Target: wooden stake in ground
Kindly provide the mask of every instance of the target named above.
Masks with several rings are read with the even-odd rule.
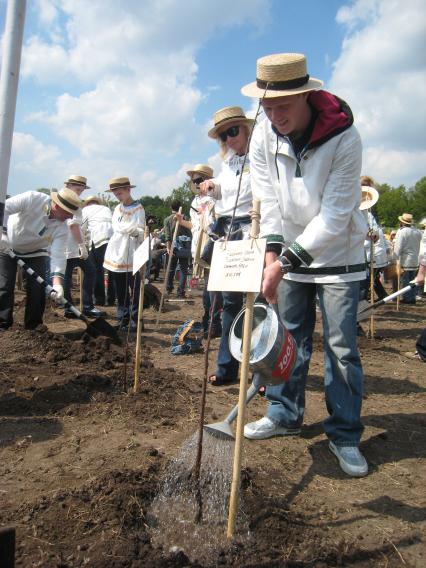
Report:
[[[139,298],[138,309],[137,331],[136,340],[135,364],[134,377],[134,392],[136,393],[139,388],[140,362],[141,342],[142,320],[142,315],[144,299],[145,280],[146,268],[146,264],[139,270],[140,278]],[[145,230],[144,239],[149,238],[149,229],[146,225]]]
[[[79,308],[80,312],[83,312],[84,307],[83,296],[83,288],[84,274],[81,268],[79,267],[78,266],[78,271],[79,291]]]
[[[400,261],[398,258],[397,263],[397,291],[401,290],[400,289],[400,285],[401,267]],[[397,300],[397,311],[399,311],[400,303],[400,298],[398,295]]]
[[[215,313],[217,297],[217,293],[215,293],[210,310],[210,319],[208,329],[207,341],[204,353],[204,369],[200,410],[199,430],[197,452],[194,468],[194,478],[197,485],[196,492],[198,509],[197,510],[195,522],[200,523],[202,519],[202,496],[199,483],[202,455],[202,449],[204,428],[205,410],[208,376],[209,355],[213,321],[213,314]]]
[[[372,238],[370,241],[370,305],[374,304],[374,242]],[[369,335],[370,339],[374,339],[374,311],[372,310],[370,318],[370,324]]]
[[[174,230],[172,242],[172,247],[169,256],[166,270],[164,280],[162,292],[159,309],[156,323],[156,327],[158,327],[160,317],[162,309],[164,303],[164,299],[166,291],[168,277],[170,270],[171,263],[173,252],[173,244],[176,240],[179,226],[179,222],[180,221],[176,220],[176,224]],[[182,210],[180,206],[178,213],[181,214]]]
[[[240,379],[238,409],[233,469],[229,510],[227,532],[228,539],[232,539],[234,536],[236,515],[238,506],[239,493],[241,474],[241,463],[243,443],[243,432],[245,420],[246,406],[246,396],[249,372],[249,362],[251,343],[254,301],[257,294],[253,292],[248,292],[246,298],[245,316],[244,319],[242,360],[240,370]],[[259,235],[259,223],[260,201],[254,201],[253,206],[253,214],[252,221],[251,238],[254,239]]]

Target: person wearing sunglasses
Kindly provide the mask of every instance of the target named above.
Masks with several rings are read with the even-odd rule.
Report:
[[[202,319],[203,329],[205,338],[207,338],[210,319],[211,303],[211,297],[214,296],[207,291],[209,271],[209,264],[202,259],[202,253],[209,239],[208,232],[208,228],[215,222],[214,207],[215,203],[214,199],[206,195],[200,195],[200,184],[205,181],[213,178],[213,169],[209,166],[205,164],[198,164],[186,172],[190,179],[190,186],[191,190],[195,195],[190,207],[190,222],[186,225],[192,230],[192,238],[191,249],[193,260],[193,275],[197,277],[203,277],[204,281],[203,302],[204,313]],[[215,311],[213,317],[211,337],[220,337],[222,332],[221,319],[221,310],[222,304],[220,295],[215,304]]]
[[[222,166],[218,177],[200,183],[200,194],[210,196],[215,199],[215,211],[216,221],[212,231],[221,238],[229,234],[230,240],[240,240],[249,236],[250,224],[250,211],[252,207],[252,195],[250,181],[249,159],[247,153],[250,130],[254,121],[246,117],[242,108],[238,106],[230,106],[218,110],[214,115],[214,126],[208,131],[208,137],[218,140],[222,161]],[[209,377],[209,381],[214,387],[235,381],[238,376],[239,363],[231,355],[228,344],[228,339],[230,328],[235,317],[243,306],[243,294],[238,292],[222,292],[223,303],[222,322],[222,332],[217,361],[217,367],[215,373]]]

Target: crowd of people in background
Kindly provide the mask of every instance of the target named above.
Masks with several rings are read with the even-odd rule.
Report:
[[[395,219],[399,229],[386,234],[378,222],[374,207],[380,197],[373,178],[361,175],[361,143],[350,107],[336,96],[321,89],[322,82],[308,75],[305,56],[298,54],[278,54],[258,59],[256,80],[242,89],[243,95],[258,98],[265,115],[256,126],[240,106],[228,106],[215,112],[208,136],[218,141],[222,163],[216,174],[208,164],[198,164],[186,171],[193,196],[188,219],[182,212],[182,202],[173,199],[170,214],[157,227],[148,221],[143,205],[132,194],[133,186],[128,177],[111,178],[107,191],[118,201],[112,212],[99,195],[81,196],[88,188],[86,176],[70,175],[61,190],[48,195],[31,191],[6,199],[5,225],[0,246],[0,331],[5,331],[12,325],[16,268],[15,256],[25,261],[34,271],[53,284],[53,299],[65,309],[65,316],[75,317],[64,300],[72,304],[72,279],[75,268],[82,270],[83,314],[95,318],[107,315],[99,307],[116,305],[117,326],[121,330],[136,331],[140,274],[133,275],[133,254],[149,235],[151,255],[148,277],[155,283],[169,264],[165,292],[178,298],[185,301],[190,273],[204,283],[202,320],[204,332],[220,339],[215,372],[208,378],[212,387],[234,382],[238,379],[239,363],[230,352],[228,340],[232,322],[245,303],[242,292],[208,292],[207,287],[214,242],[219,239],[240,240],[249,238],[253,198],[261,201],[261,236],[267,240],[262,293],[267,302],[278,303],[281,319],[296,340],[298,355],[290,382],[265,388],[269,405],[265,417],[245,426],[245,437],[255,439],[299,434],[305,412],[305,388],[313,346],[313,333],[318,309],[322,317],[325,352],[325,398],[329,417],[323,422],[330,448],[343,471],[352,476],[366,476],[369,467],[358,448],[363,430],[361,416],[363,373],[357,345],[357,301],[368,298],[372,280],[378,300],[388,295],[384,285],[390,280],[393,288],[403,287],[417,278],[418,288],[405,293],[401,302],[414,305],[423,295],[426,219],[421,220],[417,229],[412,214],[406,211]],[[44,291],[34,280],[26,278],[25,328],[33,329],[42,322],[45,305]]]

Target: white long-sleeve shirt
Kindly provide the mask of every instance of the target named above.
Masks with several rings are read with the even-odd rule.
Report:
[[[239,185],[240,176],[244,160],[244,156],[239,156],[229,150],[222,163],[222,167],[218,176],[212,179],[216,187],[207,194],[216,200],[215,207],[215,213],[216,217],[232,216]],[[249,215],[253,201],[250,178],[250,159],[247,155],[244,165],[242,176],[237,208],[235,213],[236,217],[240,217]]]
[[[7,229],[8,238],[13,251],[21,257],[51,256],[51,275],[63,277],[66,263],[65,250],[68,233],[67,223],[54,219],[50,219],[51,203],[50,196],[34,191],[29,191],[6,199],[5,207],[4,224]]]
[[[113,233],[112,222],[112,211],[106,206],[93,203],[84,207],[82,211],[82,225],[88,232],[90,236],[90,244],[97,248],[108,242]]]
[[[418,259],[419,255],[420,244],[422,237],[421,231],[413,227],[406,226],[399,229],[396,236],[395,241],[394,253],[399,258],[401,267],[405,269],[409,269],[416,270],[420,261]]]
[[[128,272],[132,271],[133,265],[133,253],[142,241],[145,227],[145,210],[139,202],[135,202],[130,205],[126,205],[120,204],[116,206],[112,218],[113,234],[108,244],[105,254],[104,267],[113,272]],[[138,237],[131,237],[136,232],[140,233]]]

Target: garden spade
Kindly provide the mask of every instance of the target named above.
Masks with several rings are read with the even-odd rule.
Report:
[[[91,321],[81,312],[74,306],[64,299],[61,302],[63,307],[73,312],[75,316],[85,322],[87,327],[86,331],[91,337],[105,336],[111,338],[116,344],[120,345],[121,341],[116,330],[105,320],[102,318],[98,318],[92,321]],[[34,272],[32,268],[27,265],[24,261],[17,257],[13,251],[8,251],[9,256],[16,261],[18,265],[22,267],[26,271],[28,275],[35,279],[41,286],[45,288],[47,295],[55,294],[55,290],[40,276]]]
[[[367,318],[370,314],[369,312],[381,306],[406,293],[411,289],[416,287],[418,285],[414,282],[410,282],[408,285],[387,296],[383,299],[377,301],[372,304],[367,304],[366,306],[360,305],[360,308],[357,314],[357,322],[361,321]]]

